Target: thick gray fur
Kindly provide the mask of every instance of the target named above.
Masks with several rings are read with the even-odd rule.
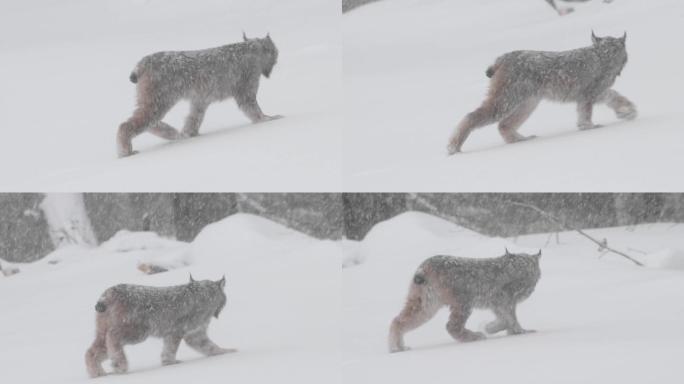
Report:
[[[265,38],[249,39],[243,35],[244,42],[204,50],[160,52],[145,56],[137,65],[130,76],[130,80],[137,84],[137,107],[132,117],[120,125],[117,137],[117,149],[119,157],[128,156],[135,153],[132,149],[132,138],[146,131],[168,140],[197,136],[207,108],[210,104],[230,98],[234,98],[238,106],[253,123],[280,117],[264,115],[256,100],[261,75],[269,77],[277,61],[278,51],[269,34]],[[181,132],[161,121],[164,116],[182,98],[190,101],[191,109]]]
[[[532,332],[522,328],[517,319],[516,310],[517,304],[528,298],[534,290],[541,274],[539,263],[541,252],[533,255],[521,253],[513,254],[506,251],[505,255],[495,258],[477,259],[440,255],[429,258],[420,265],[412,279],[406,303],[399,315],[392,322],[388,341],[390,353],[407,350],[404,341],[404,334],[420,326],[429,320],[443,307],[448,306],[451,314],[446,327],[448,332],[454,339],[464,342],[479,340],[485,338],[484,334],[466,329],[465,325],[473,309],[488,309],[493,311],[497,318],[486,326],[487,333],[495,333],[505,330],[510,334],[517,334]]]
[[[111,287],[104,292],[96,305],[96,339],[86,353],[86,367],[91,378],[106,374],[101,365],[106,358],[111,359],[114,373],[125,373],[128,369],[128,363],[123,349],[124,345],[140,343],[150,337],[162,338],[164,343],[161,359],[163,365],[178,363],[175,356],[182,339],[191,347],[204,355],[216,355],[236,350],[221,348],[208,338],[207,331],[212,316],[217,318],[226,304],[225,285],[225,277],[218,281],[194,281],[191,276],[188,284],[169,287],[156,287],[122,284]]]
[[[596,128],[592,121],[593,104],[604,103],[614,110],[619,119],[634,119],[637,115],[636,108],[632,102],[611,88],[627,62],[626,41],[626,34],[620,38],[607,37],[601,38],[595,36],[592,31],[592,46],[561,52],[529,51],[514,51],[500,56],[486,71],[487,76],[491,77],[490,88],[487,98],[478,109],[470,113],[460,122],[450,140],[448,147],[449,154],[460,152],[462,145],[474,129],[498,122],[500,134],[508,144],[529,138],[519,134],[517,130],[532,113],[542,99],[558,102],[577,102],[578,120],[577,124],[580,129]]]

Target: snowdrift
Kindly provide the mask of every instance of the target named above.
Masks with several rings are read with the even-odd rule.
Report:
[[[353,148],[353,155],[344,156],[344,181],[346,190],[359,191],[433,192],[438,191],[566,192],[577,191],[681,191],[684,184],[668,170],[684,160],[678,89],[684,82],[682,51],[657,42],[684,33],[681,17],[684,7],[679,0],[621,0],[607,4],[597,1],[577,5],[574,13],[560,18],[543,0],[512,1],[508,0],[391,0],[368,4],[343,15],[345,111],[344,148]],[[512,145],[504,144],[495,125],[476,130],[466,142],[460,155],[446,156],[446,144],[456,124],[483,101],[489,83],[484,71],[501,54],[515,50],[567,50],[589,45],[592,28],[599,35],[621,36],[626,30],[629,62],[613,87],[636,103],[640,114],[636,121],[619,122],[608,108],[599,105],[594,111],[594,122],[606,126],[592,131],[577,131],[575,105],[543,102],[519,131],[524,135],[538,135],[537,139]]]
[[[675,384],[681,377],[677,364],[680,349],[684,342],[684,332],[679,325],[682,321],[681,294],[684,290],[684,275],[679,271],[637,267],[619,256],[599,255],[594,244],[574,233],[560,233],[558,244],[546,234],[523,236],[514,241],[483,236],[438,218],[410,211],[375,226],[359,246],[365,263],[343,270],[343,381],[351,383],[406,383],[427,382],[434,383],[511,381],[525,383],[641,383],[647,380]],[[445,329],[449,311],[444,310],[422,327],[406,335],[406,341],[411,351],[395,354],[387,353],[387,338],[390,322],[402,307],[414,269],[427,257],[441,253],[471,257],[494,257],[503,254],[505,246],[514,251],[535,251],[542,248],[542,276],[534,294],[518,307],[518,317],[524,328],[537,329],[537,333],[520,336],[495,335],[484,341],[464,344],[453,341]],[[646,263],[656,267],[654,254],[681,247],[684,226],[669,224],[653,224],[628,228],[588,229],[591,235],[607,239],[611,245],[636,256]],[[494,316],[486,311],[477,311],[471,317],[467,326],[478,331]]]
[[[210,225],[190,244],[155,238],[147,234],[120,234],[97,249],[62,248],[40,262],[22,267],[22,273],[8,278],[0,278],[0,301],[3,305],[0,320],[0,359],[3,363],[1,377],[6,381],[30,383],[62,383],[91,382],[86,375],[83,356],[94,336],[94,305],[103,290],[117,282],[160,286],[184,284],[191,272],[196,279],[217,279],[226,274],[228,303],[220,318],[211,323],[209,334],[219,345],[239,349],[238,353],[209,358],[203,357],[182,344],[178,356],[183,363],[175,366],[160,367],[161,341],[153,339],[126,349],[131,366],[130,374],[106,376],[97,382],[147,383],[151,382],[186,383],[199,380],[262,383],[284,382],[301,383],[339,382],[339,337],[340,247],[331,242],[319,241],[255,216],[239,214]],[[171,262],[185,252],[190,256],[188,265],[162,274],[144,275],[136,269],[137,262],[150,257]],[[60,259],[56,265],[47,262]]]

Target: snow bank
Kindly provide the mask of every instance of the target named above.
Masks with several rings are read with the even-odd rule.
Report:
[[[489,238],[468,229],[432,215],[420,212],[410,211],[375,225],[368,233],[361,244],[360,249],[363,259],[373,262],[378,259],[380,262],[413,260],[421,256],[426,258],[435,254],[452,254],[468,257],[490,257],[503,254],[505,248],[514,251],[527,251],[506,240]],[[432,244],[429,249],[425,249],[425,244]],[[390,260],[384,259],[387,256]]]
[[[652,267],[664,269],[684,270],[684,250],[675,248],[669,248],[646,255],[643,259],[646,265]]]

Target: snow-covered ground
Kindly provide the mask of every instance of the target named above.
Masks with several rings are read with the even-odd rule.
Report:
[[[226,273],[228,303],[220,318],[212,321],[208,335],[219,345],[239,349],[238,353],[208,358],[201,356],[182,344],[178,356],[182,364],[166,367],[160,365],[161,341],[154,339],[125,348],[132,368],[128,375],[113,375],[98,379],[97,383],[192,383],[197,382],[270,383],[340,383],[340,333],[341,247],[334,242],[317,240],[257,216],[238,214],[206,227],[191,244],[162,239],[147,233],[122,233],[95,249],[62,248],[39,262],[19,266],[23,272],[7,278],[0,277],[0,379],[4,383],[67,383],[90,382],[85,371],[84,354],[94,337],[94,304],[104,289],[120,282],[158,286],[186,284],[190,272],[195,279],[218,279]],[[135,268],[140,261],[163,261],[180,268],[156,275],[144,275]]]
[[[506,239],[486,237],[435,217],[410,211],[375,226],[359,246],[364,263],[343,270],[343,379],[345,383],[490,383],[503,382],[526,383],[680,383],[682,375],[680,364],[684,343],[684,307],[682,299],[684,290],[684,271],[658,268],[659,260],[681,261],[684,233],[684,226],[668,224],[641,225],[634,228],[616,228],[588,230],[588,234],[608,239],[609,245],[632,254],[653,267],[641,268],[617,256],[604,255],[601,259],[594,244],[574,233],[560,233],[560,244],[545,234]],[[422,327],[406,335],[406,342],[413,350],[390,355],[387,350],[387,338],[390,322],[402,307],[411,278],[418,264],[428,257],[440,253],[472,257],[490,257],[502,255],[505,246],[514,251],[535,252],[542,247],[542,276],[533,295],[518,307],[518,316],[523,327],[535,329],[536,333],[520,336],[497,335],[483,341],[464,344],[453,341],[444,329],[449,312],[444,310]],[[471,329],[479,329],[494,316],[486,311],[474,312],[468,324]]]
[[[387,0],[366,5],[343,15],[345,112],[343,173],[345,189],[351,191],[618,191],[682,191],[684,183],[677,175],[676,166],[684,161],[684,132],[682,128],[680,90],[684,83],[684,52],[671,43],[684,33],[684,4],[678,0],[619,0],[606,4],[599,0],[577,5],[574,13],[560,18],[543,0]],[[525,135],[537,135],[538,139],[513,145],[504,144],[494,124],[475,131],[465,143],[462,154],[446,156],[447,141],[458,121],[482,102],[488,86],[484,72],[497,56],[514,49],[566,50],[589,45],[592,27],[598,35],[620,36],[626,30],[629,61],[614,87],[636,103],[640,114],[636,121],[620,122],[606,106],[596,107],[594,123],[605,124],[604,128],[581,133],[576,129],[575,105],[544,102],[519,131]]]
[[[2,175],[1,190],[82,191],[339,191],[341,187],[341,53],[339,0],[97,0],[23,0],[0,2],[0,33],[2,37],[0,84],[0,121],[4,134],[0,144]],[[155,51],[201,49],[241,41],[243,29],[249,37],[263,37],[269,31],[280,52],[279,60],[270,79],[262,78],[258,99],[266,114],[283,114],[285,119],[254,125],[250,124],[232,101],[211,105],[198,138],[170,144],[147,133],[134,140],[134,149],[140,150],[140,155],[116,160],[115,137],[118,125],[129,117],[134,107],[135,86],[128,81],[129,74],[140,58]],[[187,103],[181,103],[164,120],[177,127],[181,127],[188,109]]]

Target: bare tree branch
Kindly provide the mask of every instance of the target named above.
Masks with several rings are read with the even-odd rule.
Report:
[[[509,204],[526,208],[531,209],[538,213],[542,216],[558,225],[560,227],[565,230],[571,230],[576,232],[598,245],[600,250],[603,250],[617,254],[631,261],[638,266],[644,266],[641,262],[622,252],[609,247],[606,239],[598,240],[588,234],[581,229],[569,226],[561,220],[536,206],[529,204],[513,201],[509,201]]]

